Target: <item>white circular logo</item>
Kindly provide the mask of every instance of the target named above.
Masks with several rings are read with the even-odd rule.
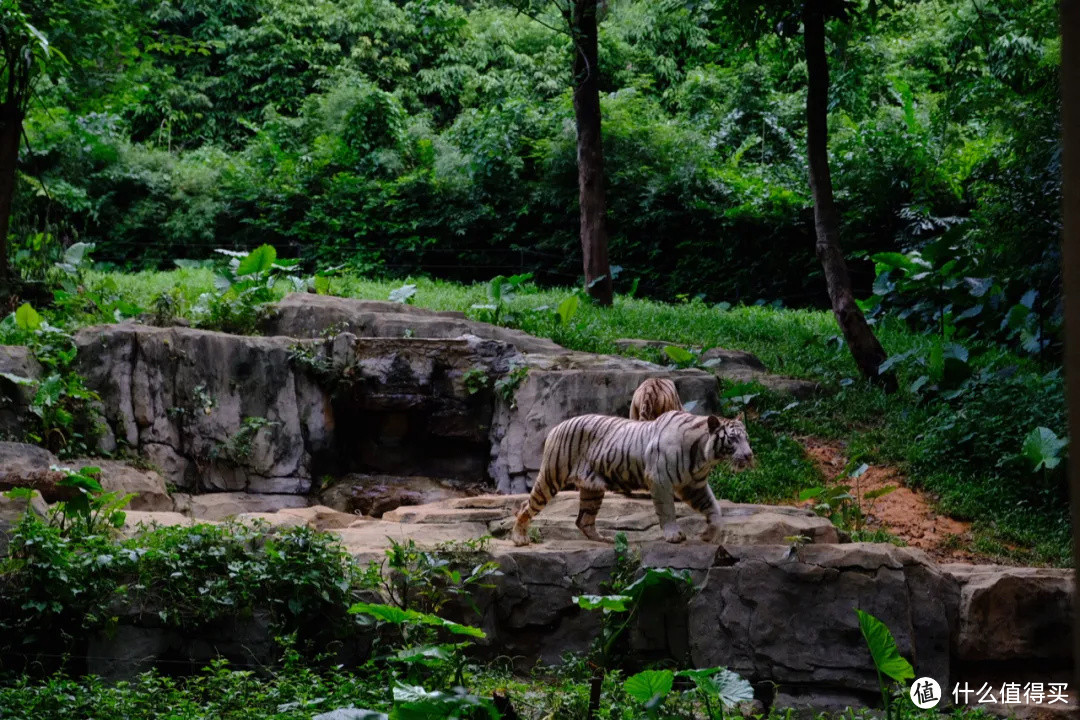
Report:
[[[933,679],[929,677],[922,677],[915,680],[911,686],[909,693],[911,701],[920,709],[929,709],[938,705],[942,698],[940,685]]]

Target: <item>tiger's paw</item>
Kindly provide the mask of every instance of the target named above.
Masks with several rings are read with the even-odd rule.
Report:
[[[526,546],[530,544],[527,529],[515,524],[511,534],[511,540],[515,546]]]
[[[615,540],[613,538],[599,533],[595,528],[595,526],[588,526],[580,528],[585,537],[591,541],[612,544]]]
[[[663,531],[664,540],[670,543],[680,543],[684,541],[686,537],[677,524],[673,523],[672,524],[664,528]]]

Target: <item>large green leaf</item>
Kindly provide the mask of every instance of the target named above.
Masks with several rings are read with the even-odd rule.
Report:
[[[567,325],[576,313],[579,307],[580,299],[577,295],[571,295],[561,301],[557,308],[557,313],[560,318],[561,325]]]
[[[1031,464],[1034,471],[1038,471],[1044,468],[1053,469],[1058,466],[1061,460],[1060,453],[1068,444],[1068,440],[1059,438],[1053,431],[1048,428],[1040,426],[1034,429],[1026,436],[1022,448],[1022,454]]]
[[[672,345],[668,345],[663,348],[668,357],[676,364],[683,365],[691,363],[694,358],[693,354],[681,347]]]
[[[892,269],[900,269],[911,272],[917,270],[917,265],[907,256],[901,253],[893,252],[883,252],[872,255],[870,259],[877,264]]]
[[[451,692],[437,690],[429,691],[419,686],[410,685],[397,681],[393,688],[394,708],[390,715],[391,720],[444,720],[450,718],[477,718],[477,711],[481,709],[487,712],[489,717],[496,719],[500,716],[489,699],[476,696],[458,688]]]
[[[32,386],[36,385],[37,381],[33,379],[9,373],[3,372],[0,374],[0,378],[3,378],[18,386]]]
[[[349,613],[369,615],[379,621],[400,625],[408,624],[433,626],[443,628],[455,634],[478,638],[486,638],[485,634],[481,629],[453,622],[432,614],[424,613],[412,610],[405,610],[391,605],[368,603],[358,603],[349,608]]]
[[[671,670],[646,670],[630,677],[624,682],[624,688],[626,692],[640,703],[654,707],[665,698],[672,691],[674,676]]]
[[[273,246],[264,244],[253,250],[245,257],[241,259],[236,270],[236,275],[241,276],[266,273],[272,268],[277,258],[277,254],[276,250]]]
[[[42,318],[29,303],[24,303],[15,311],[15,318],[16,326],[25,331],[33,332],[42,326]]]
[[[639,601],[646,590],[657,585],[668,584],[688,586],[692,586],[693,582],[689,572],[685,570],[676,570],[669,568],[658,568],[646,567],[643,575],[625,588],[623,594],[630,597],[633,601]]]
[[[628,610],[627,604],[632,602],[633,598],[625,595],[608,595],[604,596],[594,595],[584,595],[580,596],[575,596],[571,599],[580,607],[587,610],[601,609],[608,612],[624,612]]]
[[[753,700],[754,696],[753,688],[749,682],[738,674],[723,667],[703,668],[705,669],[685,670],[675,673],[679,677],[687,677],[693,680],[698,690],[710,697],[718,699],[726,707],[733,707],[741,703]]]
[[[860,629],[866,641],[875,665],[880,672],[898,682],[914,678],[914,671],[910,663],[900,655],[893,636],[885,624],[873,616],[857,609],[857,613]]]

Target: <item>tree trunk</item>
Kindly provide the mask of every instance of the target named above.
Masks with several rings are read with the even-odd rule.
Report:
[[[1060,0],[1062,35],[1061,74],[1063,142],[1063,193],[1064,225],[1062,258],[1065,312],[1065,374],[1068,406],[1069,434],[1073,441],[1067,468],[1069,476],[1072,514],[1074,567],[1080,555],[1080,460],[1076,448],[1076,441],[1080,436],[1080,0]],[[1080,575],[1077,575],[1077,591],[1074,595],[1074,616],[1080,617]],[[1080,629],[1076,629],[1073,636],[1074,658],[1080,658]],[[1080,686],[1080,662],[1074,662],[1075,681]]]
[[[808,0],[804,12],[804,38],[808,78],[807,111],[807,138],[810,187],[814,205],[816,240],[816,253],[823,266],[832,308],[858,369],[865,377],[880,382],[890,391],[896,388],[895,376],[891,374],[879,375],[878,368],[887,356],[855,301],[845,260],[839,244],[838,233],[839,224],[833,195],[828,158],[828,138],[827,113],[829,73],[825,48],[825,18],[823,0]]]
[[[8,235],[16,176],[16,166],[22,130],[23,115],[17,104],[11,103],[0,104],[0,296],[8,294],[12,290],[13,279],[10,272],[8,249]]]
[[[598,54],[597,0],[573,0],[571,26],[575,44],[573,69],[575,86],[573,100],[577,132],[577,152],[579,185],[580,235],[583,254],[586,287],[594,301],[602,305],[611,305],[613,292],[608,255],[608,247],[599,89]]]

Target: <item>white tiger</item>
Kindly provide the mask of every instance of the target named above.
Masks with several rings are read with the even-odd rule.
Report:
[[[576,524],[586,537],[595,541],[611,541],[597,533],[595,521],[606,490],[626,491],[642,488],[650,490],[665,540],[676,544],[686,539],[676,521],[674,499],[675,495],[706,516],[707,526],[701,538],[707,542],[715,539],[722,512],[707,482],[710,471],[724,459],[738,467],[747,466],[754,459],[745,427],[741,421],[712,416],[700,416],[681,411],[668,411],[652,422],[598,415],[584,415],[566,420],[552,429],[545,441],[539,474],[528,499],[519,510],[511,537],[516,546],[529,544],[527,530],[531,520],[566,484],[575,483],[579,490],[579,513]]]

